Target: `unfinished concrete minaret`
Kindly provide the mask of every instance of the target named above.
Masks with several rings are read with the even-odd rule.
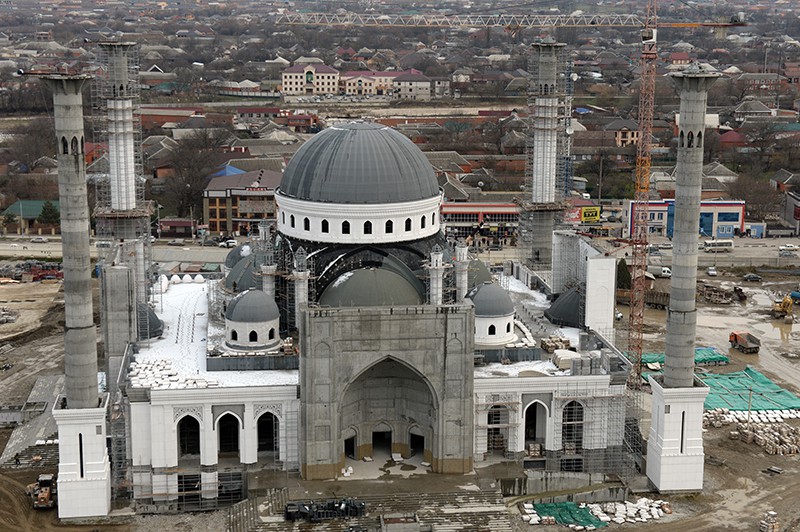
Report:
[[[92,408],[98,406],[96,334],[93,313],[91,281],[90,232],[84,154],[84,129],[81,91],[89,76],[72,76],[48,76],[45,81],[53,91],[55,131],[58,144],[58,179],[61,214],[61,227],[63,254],[63,281],[65,304],[65,387],[68,408]]]
[[[702,489],[704,457],[702,435],[702,421],[703,405],[708,389],[694,378],[694,365],[696,334],[696,291],[698,236],[707,91],[719,74],[702,68],[697,64],[692,64],[682,71],[672,74],[674,83],[680,92],[680,116],[676,178],[675,214],[671,287],[667,326],[665,372],[663,380],[649,378],[653,391],[652,422],[648,445],[647,475],[656,488],[662,491],[697,491]]]
[[[564,198],[565,191],[571,188],[570,144],[571,86],[572,81],[565,44],[548,40],[533,45],[529,68],[532,75],[529,91],[529,106],[532,117],[532,128],[526,151],[526,196],[521,203],[520,224],[523,253],[534,268],[546,270],[551,268],[552,254],[552,235],[556,214],[563,208],[560,203]]]
[[[58,146],[58,173],[63,260],[65,312],[65,396],[60,397],[52,411],[58,428],[59,446],[59,517],[64,518],[107,515],[110,507],[110,473],[106,441],[105,417],[108,396],[98,393],[96,335],[93,317],[89,237],[90,231],[84,153],[84,129],[81,91],[90,76],[78,75],[54,75],[43,78],[53,91],[55,132]]]

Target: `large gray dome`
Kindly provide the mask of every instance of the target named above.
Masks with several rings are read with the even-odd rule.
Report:
[[[466,296],[472,300],[475,307],[475,315],[482,317],[495,317],[512,315],[515,311],[513,304],[507,292],[493,282],[485,282],[472,289]]]
[[[358,204],[375,204],[414,201],[439,196],[438,183],[431,165],[420,149],[407,138],[392,128],[375,123],[352,122],[328,128],[317,134],[303,145],[290,160],[284,172],[279,191],[283,195],[307,201]]]
[[[279,310],[277,305],[273,299],[263,291],[252,289],[244,292],[235,297],[228,305],[225,316],[228,321],[248,323],[260,323],[267,322],[279,319]]]
[[[393,306],[418,305],[423,303],[422,296],[414,286],[401,275],[385,268],[364,268],[344,273],[326,288],[320,297],[319,304],[325,306],[344,307],[367,306]]]

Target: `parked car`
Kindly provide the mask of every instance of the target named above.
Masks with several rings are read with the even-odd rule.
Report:
[[[230,239],[229,240],[225,240],[219,243],[217,247],[231,248],[236,247],[238,244],[236,240]]]
[[[783,250],[779,251],[779,257],[790,258],[797,258],[798,256],[794,251],[788,250]]]
[[[673,248],[673,244],[670,242],[666,242],[668,243],[664,243],[658,244],[658,248],[661,249],[671,249]]]
[[[762,277],[761,276],[754,273],[748,273],[743,276],[743,280],[745,281],[754,282],[758,282],[762,281]]]
[[[793,244],[787,244],[779,246],[779,251],[796,251],[800,249],[800,246]]]
[[[210,238],[208,239],[198,241],[198,245],[208,247],[214,247],[218,245],[218,242]]]
[[[109,248],[113,245],[111,241],[101,240],[103,241],[96,241],[95,243],[95,247],[98,248]]]
[[[718,274],[716,268],[713,266],[711,266],[707,268],[707,275],[710,276],[717,276]]]
[[[167,245],[172,246],[183,246],[186,240],[178,238],[177,239],[173,239],[168,242]]]
[[[40,236],[36,236],[36,237],[31,238],[30,242],[33,243],[48,243],[49,239],[45,237]]]

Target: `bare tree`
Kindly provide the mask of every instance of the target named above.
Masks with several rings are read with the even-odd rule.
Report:
[[[209,129],[198,129],[193,135],[185,139],[180,140],[170,156],[170,164],[175,174],[167,180],[165,191],[171,203],[173,203],[179,217],[187,216],[192,208],[199,210],[202,204],[203,192],[207,184],[207,177],[216,166],[219,160],[220,148],[228,145],[231,137],[230,132],[224,129]]]
[[[773,189],[768,180],[764,179],[756,179],[750,176],[742,175],[735,181],[728,184],[728,191],[732,198],[746,201],[746,215],[750,218],[759,220],[763,220],[776,214],[780,211],[783,199],[783,195],[780,191]]]

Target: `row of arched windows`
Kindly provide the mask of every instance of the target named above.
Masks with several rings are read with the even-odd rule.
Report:
[[[496,326],[493,324],[489,326],[488,331],[488,335],[496,335]],[[510,333],[511,331],[511,324],[507,322],[506,327],[506,333]]]
[[[61,137],[61,154],[84,154],[84,139],[82,136],[79,141],[77,137],[72,138],[71,142],[68,142],[67,137]]]
[[[684,147],[691,148],[695,147],[700,148],[702,147],[702,133],[703,132],[699,131],[696,136],[691,130],[687,135],[682,130],[679,135],[679,147],[683,148]]]
[[[250,330],[248,337],[248,342],[258,342],[258,334],[256,330]],[[235,329],[231,329],[231,341],[238,341],[238,333]],[[268,340],[272,340],[275,339],[275,328],[270,328],[268,335]]]
[[[373,234],[373,224],[370,220],[363,223],[362,234],[367,235]],[[341,222],[341,234],[351,234],[351,223],[346,220]],[[391,220],[387,220],[384,225],[384,234],[390,234],[394,233],[394,222]],[[330,224],[328,220],[324,219],[320,223],[320,229],[321,233],[326,234],[330,233]],[[413,220],[407,217],[403,225],[406,232],[411,232],[413,228]],[[304,217],[302,221],[304,231],[311,231],[311,222],[308,217]],[[419,228],[424,230],[427,226],[428,218],[424,214],[419,220]],[[295,215],[289,215],[289,226],[294,229],[297,224]],[[435,225],[436,221],[436,213],[431,213],[430,220],[431,225]],[[282,212],[282,223],[286,225],[286,214]]]

